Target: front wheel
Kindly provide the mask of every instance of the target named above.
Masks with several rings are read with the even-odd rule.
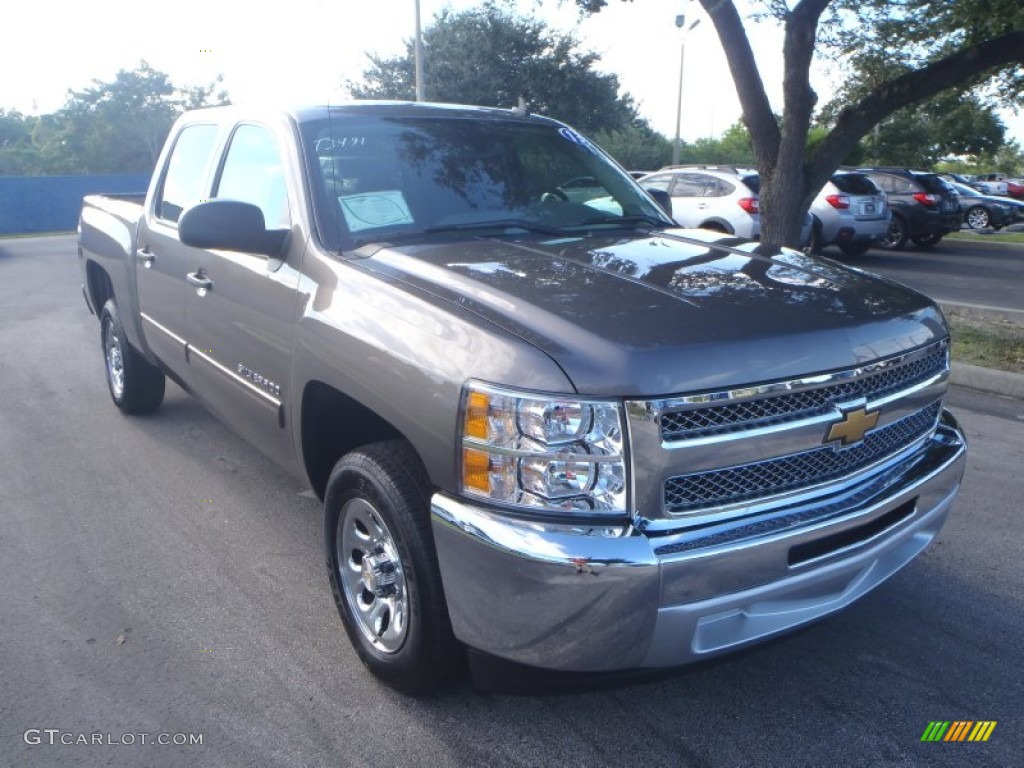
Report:
[[[906,223],[900,216],[893,215],[891,219],[889,229],[885,237],[878,243],[879,247],[890,250],[898,250],[904,247],[908,238],[908,231]]]
[[[139,414],[152,412],[161,405],[165,392],[165,375],[161,370],[147,361],[127,340],[116,302],[112,297],[104,305],[101,311],[101,340],[105,363],[105,372],[109,391],[114,404],[126,414]]]
[[[388,441],[362,447],[338,460],[328,482],[324,505],[326,555],[330,582],[335,601],[350,641],[365,666],[382,681],[405,694],[428,693],[443,684],[456,665],[459,649],[451,630],[429,519],[429,486],[418,456],[405,441]]]

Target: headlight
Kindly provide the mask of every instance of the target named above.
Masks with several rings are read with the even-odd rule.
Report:
[[[529,511],[553,511],[575,514],[625,515],[626,509],[626,483],[621,406],[618,402],[532,394],[471,383],[463,391],[461,435],[461,489],[464,494]]]

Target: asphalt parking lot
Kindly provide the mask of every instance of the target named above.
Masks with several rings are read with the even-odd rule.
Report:
[[[796,635],[732,658],[638,683],[552,695],[551,685],[516,695],[478,692],[465,677],[433,699],[409,699],[380,686],[362,669],[340,626],[322,565],[320,509],[300,481],[271,464],[172,384],[163,409],[148,418],[123,418],[109,402],[102,371],[98,326],[82,301],[72,236],[0,241],[0,595],[0,766],[564,766],[1019,766],[1024,748],[1024,681],[1020,663],[1024,621],[1024,513],[1024,403],[956,389],[949,400],[972,442],[964,488],[938,541],[910,566],[851,608]],[[995,720],[998,724],[986,743],[921,743],[921,735],[933,720]],[[141,744],[160,736],[201,736],[202,744]],[[59,743],[82,734],[104,736],[100,744]]]
[[[947,238],[932,248],[918,248],[911,244],[902,251],[890,251],[874,248],[861,257],[846,258],[834,247],[827,248],[823,254],[848,264],[884,275],[917,289],[940,301],[998,307],[1024,311],[1024,245]]]

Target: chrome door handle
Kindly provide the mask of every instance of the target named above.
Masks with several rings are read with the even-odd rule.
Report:
[[[142,263],[144,267],[148,269],[151,268],[155,259],[155,254],[147,248],[143,247],[136,252],[137,257]]]
[[[200,295],[205,295],[205,292],[211,290],[213,286],[213,282],[206,276],[204,270],[200,270],[196,272],[187,274],[186,279],[188,283],[196,287]]]

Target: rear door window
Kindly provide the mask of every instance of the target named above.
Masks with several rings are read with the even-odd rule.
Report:
[[[703,197],[707,180],[707,177],[701,174],[694,174],[686,173],[676,175],[676,180],[671,192],[672,197]]]
[[[735,190],[735,186],[724,180],[711,177],[709,177],[707,187],[706,185],[704,197],[725,197],[731,195]]]
[[[205,197],[209,166],[214,150],[218,133],[217,125],[198,124],[185,127],[178,136],[173,147],[158,197],[155,203],[155,213],[158,218],[176,223],[185,209],[198,203]]]
[[[878,174],[871,177],[879,187],[888,193],[893,194],[909,194],[917,190],[914,184],[907,179],[889,174]]]

